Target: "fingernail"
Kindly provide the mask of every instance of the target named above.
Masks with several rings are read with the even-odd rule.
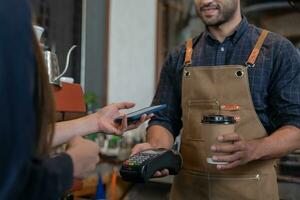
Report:
[[[221,141],[223,141],[224,137],[222,136],[218,136],[218,140]]]
[[[213,156],[212,159],[216,161],[218,161],[218,157],[217,156]]]
[[[214,146],[211,146],[211,151],[216,151],[217,150],[216,146],[212,145]]]
[[[217,165],[217,169],[222,169],[222,166],[221,165]]]

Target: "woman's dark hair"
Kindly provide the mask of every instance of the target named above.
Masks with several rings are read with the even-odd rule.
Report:
[[[49,79],[46,66],[45,65],[40,45],[33,30],[32,33],[33,46],[35,54],[36,62],[36,110],[37,128],[36,126],[37,132],[37,146],[36,151],[37,155],[48,155],[50,151],[54,133],[55,117],[53,92],[51,87],[49,83]]]

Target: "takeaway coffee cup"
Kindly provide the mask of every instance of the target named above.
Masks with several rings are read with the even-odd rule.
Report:
[[[202,132],[204,135],[206,142],[206,147],[207,163],[212,164],[227,164],[227,162],[221,162],[213,161],[212,156],[215,155],[224,155],[224,153],[216,153],[211,151],[211,145],[219,143],[217,139],[218,136],[221,135],[233,133],[235,130],[235,124],[236,122],[233,116],[217,115],[208,115],[203,117],[202,122]]]

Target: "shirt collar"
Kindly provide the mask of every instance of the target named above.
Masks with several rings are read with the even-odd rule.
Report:
[[[226,37],[224,41],[228,40],[232,40],[233,43],[236,43],[247,29],[249,24],[245,16],[242,16],[242,20],[238,26],[233,33],[233,34],[227,37]],[[219,43],[214,37],[208,30],[207,27],[203,35],[208,39],[208,40]]]

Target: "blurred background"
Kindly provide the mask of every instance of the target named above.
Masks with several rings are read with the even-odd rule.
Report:
[[[178,45],[184,42],[187,38],[195,36],[201,32],[204,28],[194,11],[193,0],[128,0],[124,1],[119,0],[31,0],[34,14],[34,23],[45,28],[42,41],[52,50],[57,53],[60,63],[64,63],[69,48],[74,44],[78,45],[71,58],[71,63],[66,75],[74,78],[76,83],[80,83],[86,92],[94,92],[97,96],[101,106],[111,102],[129,99],[135,100],[140,107],[148,105],[151,101],[162,63],[167,53]],[[299,49],[300,45],[300,36],[299,7],[299,2],[294,0],[295,7],[287,0],[242,0],[243,12],[251,23],[281,34],[290,39]],[[140,95],[135,95],[138,90]]]
[[[167,53],[183,42],[188,38],[196,36],[205,28],[201,22],[195,14],[193,0],[61,0],[31,0],[33,13],[33,23],[44,28],[44,32],[41,41],[45,48],[57,54],[58,60],[62,69],[68,51],[72,45],[77,45],[70,58],[70,66],[64,76],[73,78],[75,83],[80,85],[85,96],[85,103],[90,105],[87,112],[91,112],[109,103],[129,100],[137,103],[136,109],[150,105],[159,77],[162,64]],[[242,10],[249,22],[287,37],[296,47],[300,49],[300,3],[296,0],[242,0]],[[300,179],[300,157],[298,152],[293,152],[278,163],[278,169],[281,199],[300,199],[299,193]],[[100,134],[91,136],[92,140],[97,140],[104,149],[111,163],[117,163],[128,155],[131,146],[144,140],[145,125],[132,133],[128,133],[129,137],[124,139],[104,136]],[[144,189],[150,199],[166,199],[172,180],[164,180],[158,183],[154,182]],[[139,186],[120,186],[121,194],[117,198],[129,198],[128,193],[136,197],[130,199],[147,199],[141,192]],[[103,167],[111,171],[118,163]],[[126,150],[122,158],[117,158],[122,148]],[[85,197],[95,193],[92,192],[83,193]],[[153,188],[157,191],[154,195]]]

